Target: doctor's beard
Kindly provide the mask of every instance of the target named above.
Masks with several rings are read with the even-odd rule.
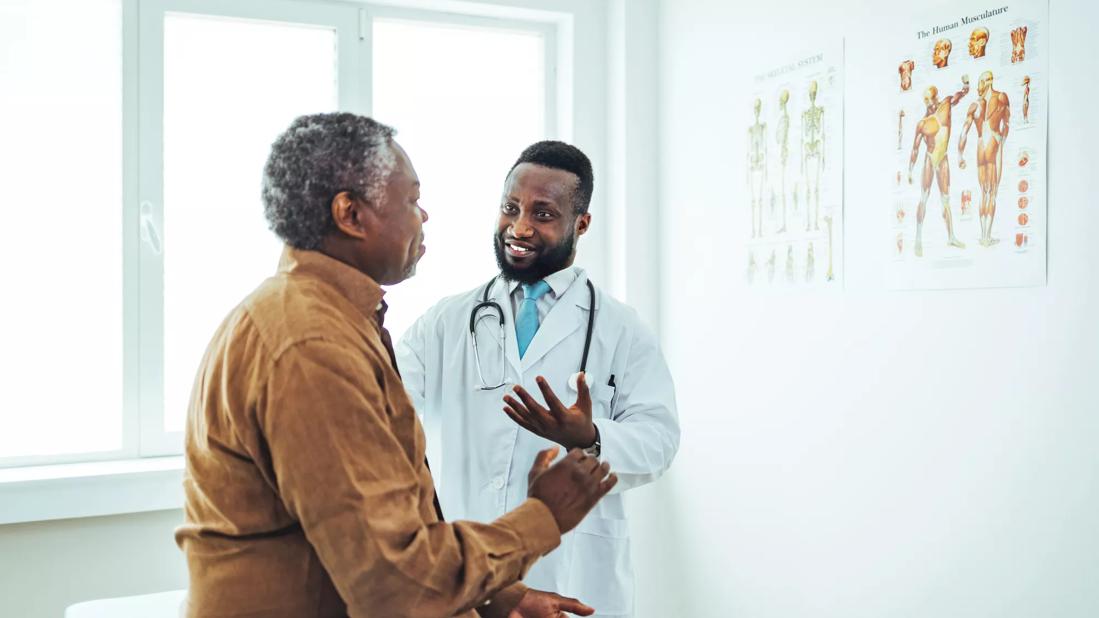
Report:
[[[565,268],[568,264],[573,254],[576,238],[575,229],[571,229],[569,235],[557,245],[552,247],[542,247],[534,261],[528,266],[524,268],[516,268],[508,263],[504,246],[504,232],[499,232],[494,235],[493,242],[496,260],[501,273],[506,279],[525,284],[532,284],[548,276]]]

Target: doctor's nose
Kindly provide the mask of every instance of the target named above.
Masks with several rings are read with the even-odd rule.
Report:
[[[511,225],[511,235],[516,238],[525,238],[533,235],[533,228],[526,222],[525,218],[520,218]]]

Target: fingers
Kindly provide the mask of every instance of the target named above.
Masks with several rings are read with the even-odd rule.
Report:
[[[555,595],[557,602],[557,608],[562,611],[566,611],[581,616],[591,616],[595,611],[593,607],[588,606],[577,599]]]
[[[512,390],[522,401],[531,416],[537,417],[539,423],[543,425],[555,424],[555,418],[532,397],[523,387],[516,385]]]
[[[586,382],[586,372],[581,372],[578,377],[577,382],[577,389],[578,393],[576,402],[576,406],[583,410],[590,412],[592,408],[589,388]]]
[[[550,413],[556,417],[560,417],[565,408],[543,376],[538,376],[535,381],[543,395],[549,409]]]
[[[595,468],[592,472],[597,478],[602,479],[606,478],[610,473],[610,463],[605,461],[604,461]]]
[[[605,479],[601,481],[599,489],[600,493],[600,497],[604,496],[611,491],[618,481],[618,476],[612,473]]]
[[[600,463],[597,458],[585,455],[578,463],[578,467],[586,474],[592,474],[600,467]]]
[[[532,483],[540,475],[548,469],[553,460],[557,455],[559,451],[559,447],[552,447],[541,451],[536,456],[528,475],[528,483]]]
[[[536,456],[532,469],[536,469],[540,471],[547,469],[559,452],[559,447],[554,446],[540,451]]]
[[[518,408],[514,407],[515,403],[505,398],[506,406],[502,409],[511,419],[525,429],[537,435],[542,435],[542,430],[533,419],[528,416],[530,414],[523,408]]]

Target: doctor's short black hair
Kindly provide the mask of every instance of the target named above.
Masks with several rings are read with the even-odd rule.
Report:
[[[587,214],[592,196],[594,183],[591,162],[583,152],[574,146],[560,141],[547,140],[538,142],[526,148],[520,155],[509,171],[509,175],[520,164],[529,163],[566,171],[577,176],[578,182],[572,195],[575,215]]]

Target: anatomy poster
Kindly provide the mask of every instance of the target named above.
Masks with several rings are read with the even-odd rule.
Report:
[[[905,289],[1003,287],[1045,284],[1046,265],[1046,189],[1048,4],[1043,0],[988,8],[987,3],[968,11],[963,4],[916,22],[898,41],[893,87],[896,93],[889,128],[895,132],[893,186],[885,245],[892,256],[890,278],[894,287]]]
[[[787,61],[763,68],[753,77],[754,93],[740,112],[747,135],[745,161],[747,199],[741,200],[744,228],[750,230],[746,260],[746,281],[754,288],[841,288],[843,256],[843,44],[841,39],[831,46],[787,57]]]

